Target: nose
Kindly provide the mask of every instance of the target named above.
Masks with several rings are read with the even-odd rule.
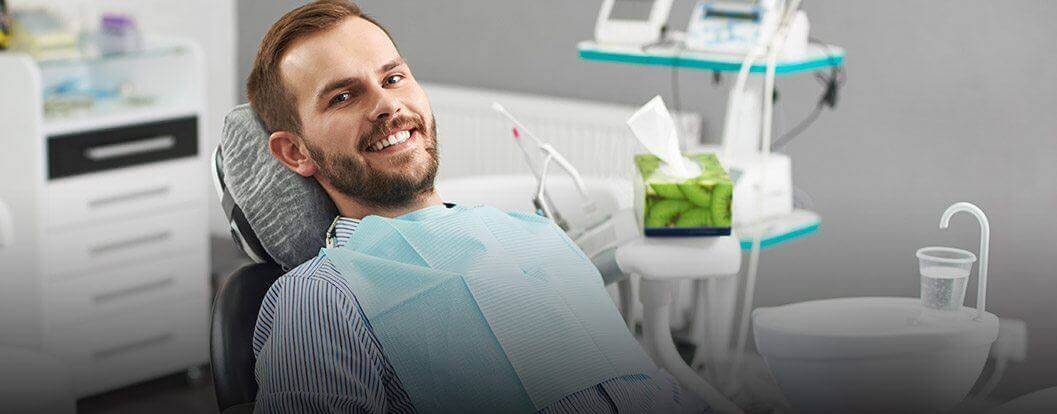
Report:
[[[402,110],[402,102],[387,90],[383,88],[377,88],[375,94],[375,104],[373,109],[368,115],[370,121],[374,122],[385,121],[393,117]]]

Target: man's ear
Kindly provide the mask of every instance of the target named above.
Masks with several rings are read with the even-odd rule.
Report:
[[[270,135],[268,144],[270,151],[275,158],[288,168],[296,173],[305,177],[310,177],[316,174],[317,170],[317,165],[303,145],[301,137],[296,134],[285,131],[277,131]]]

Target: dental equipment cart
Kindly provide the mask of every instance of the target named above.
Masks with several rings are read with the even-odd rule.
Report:
[[[69,370],[74,395],[83,397],[176,372],[194,373],[208,361],[209,304],[211,299],[207,207],[209,189],[201,140],[204,132],[204,77],[201,54],[196,44],[180,39],[149,39],[142,49],[113,55],[74,51],[67,55],[43,58],[12,52],[0,52],[0,136],[5,147],[0,153],[3,177],[0,181],[0,215],[11,217],[0,229],[0,343],[35,350],[59,359]]]
[[[649,352],[683,384],[696,384],[695,373],[681,362],[671,339],[668,314],[676,281],[691,279],[694,287],[693,319],[689,325],[689,339],[697,345],[691,368],[707,367],[706,376],[716,381],[720,380],[717,366],[731,360],[732,349],[743,349],[747,328],[745,319],[738,327],[737,345],[733,346],[738,287],[736,275],[740,270],[740,250],[750,251],[757,236],[761,249],[772,248],[818,231],[820,219],[816,213],[792,208],[790,164],[787,156],[760,150],[760,116],[744,114],[764,107],[764,82],[758,78],[746,83],[746,91],[731,94],[731,99],[739,99],[743,110],[733,122],[728,114],[727,130],[732,123],[749,126],[736,131],[724,131],[724,147],[683,148],[691,152],[716,152],[725,166],[741,170],[734,191],[734,235],[709,240],[677,239],[645,239],[622,247],[618,254],[621,270],[641,277],[640,297],[644,310],[643,332]],[[738,73],[745,55],[685,50],[681,47],[661,45],[646,47],[604,44],[585,40],[577,45],[579,57],[591,61]],[[773,68],[777,75],[788,75],[842,66],[845,52],[838,47],[820,44],[809,44],[804,52],[778,58]],[[738,204],[753,206],[773,203],[759,189],[762,184],[786,193],[786,207],[757,214],[758,210],[739,208]],[[762,75],[767,72],[767,64],[761,60],[748,66],[748,75]],[[729,381],[716,383],[731,391],[739,356],[734,355]],[[665,264],[650,258],[657,255],[673,258],[686,256],[679,260],[669,259]],[[754,287],[754,278],[746,280],[747,297],[751,297]],[[622,282],[622,303],[629,304],[623,291],[630,289],[630,282]]]

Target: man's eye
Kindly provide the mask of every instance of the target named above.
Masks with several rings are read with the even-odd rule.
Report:
[[[398,83],[405,78],[404,77],[403,75],[396,74],[398,75],[392,75],[386,78],[385,83],[388,85],[390,85]]]
[[[335,105],[346,101],[350,98],[350,94],[347,92],[343,92],[332,99],[330,103],[331,105]]]

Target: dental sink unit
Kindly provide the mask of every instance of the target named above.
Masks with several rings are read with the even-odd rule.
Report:
[[[965,308],[955,311],[934,311],[921,306],[917,298],[875,297],[859,297],[812,301],[755,310],[753,315],[756,346],[785,396],[796,408],[805,413],[826,412],[939,412],[949,409],[965,398],[983,369],[991,346],[998,334],[998,318],[989,312],[977,321],[974,309]]]
[[[964,399],[980,376],[999,331],[999,318],[986,310],[987,268],[989,244],[989,225],[983,212],[973,204],[963,202],[952,205],[943,214],[939,227],[947,228],[951,217],[960,211],[976,216],[981,228],[979,280],[976,309],[963,306],[964,288],[977,255],[954,248],[932,247],[919,250],[921,286],[921,298],[875,297],[853,297],[811,301],[755,310],[752,314],[757,349],[789,402],[801,412],[910,413],[948,411]]]
[[[687,158],[698,163],[702,173],[689,179],[674,178],[663,173],[661,159],[654,155],[645,154],[635,156],[635,163],[639,176],[636,182],[636,208],[646,236],[712,236],[729,235],[731,230],[731,202],[733,194],[732,181],[714,154],[686,154]]]

